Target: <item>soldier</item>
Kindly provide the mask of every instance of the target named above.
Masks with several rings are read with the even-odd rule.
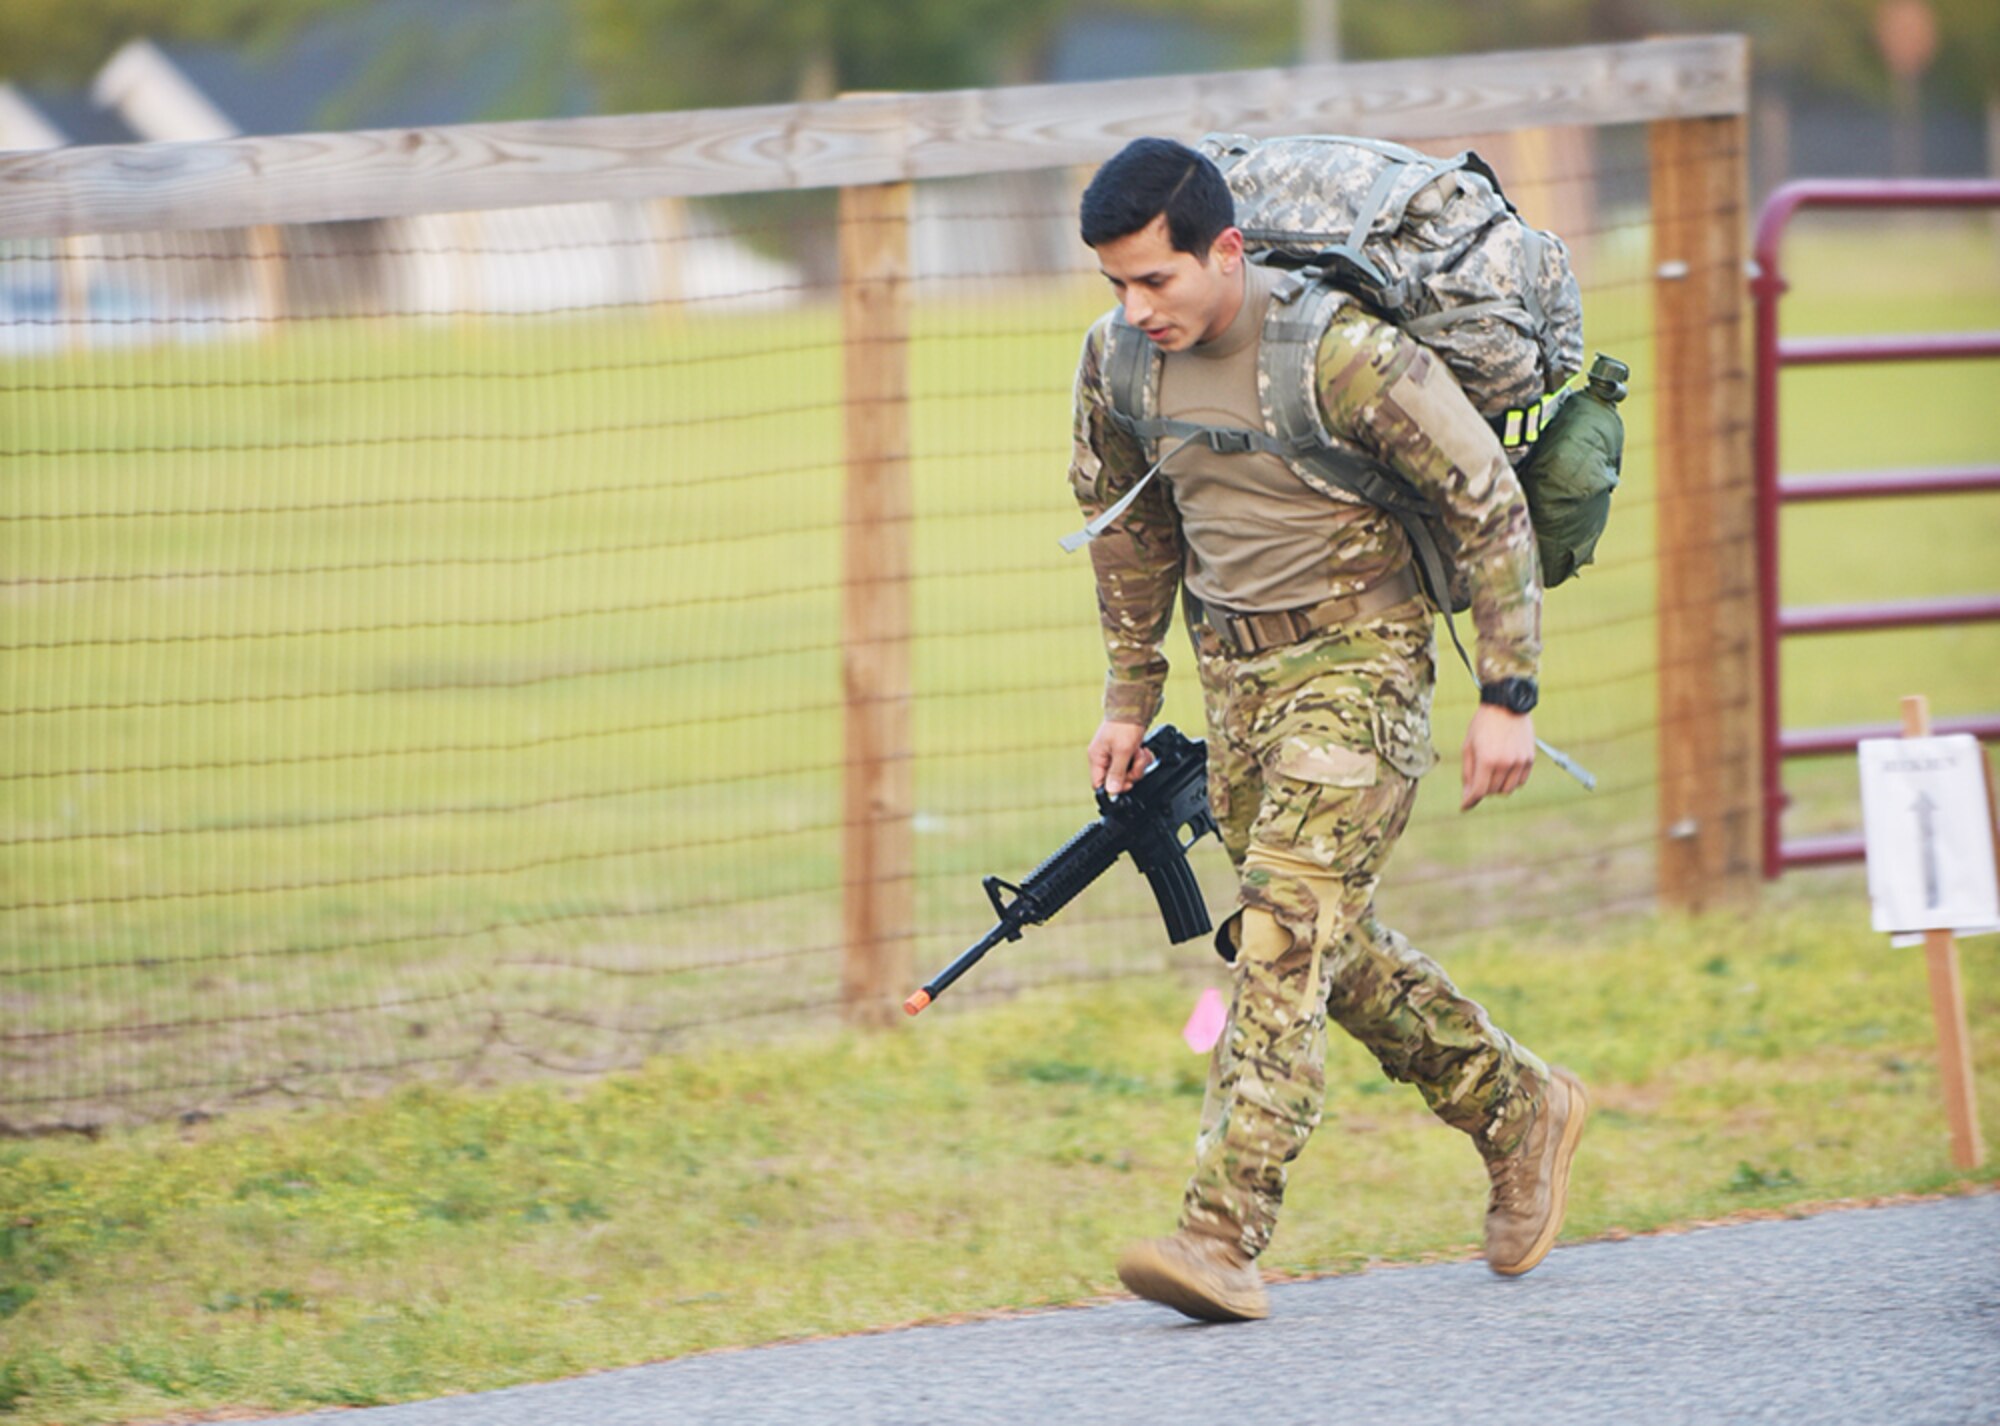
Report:
[[[1581,1083],[1513,1042],[1427,958],[1373,917],[1373,895],[1389,852],[1408,821],[1418,778],[1437,760],[1429,735],[1434,609],[1420,592],[1403,528],[1374,505],[1308,485],[1276,455],[1142,441],[1115,415],[1106,376],[1108,347],[1123,340],[1163,354],[1148,416],[1262,431],[1272,429],[1257,355],[1279,273],[1247,261],[1228,186],[1210,160],[1168,139],[1137,139],[1100,169],[1081,200],[1081,229],[1121,305],[1089,330],[1076,379],[1072,487],[1093,521],[1142,486],[1091,545],[1109,666],[1103,722],[1088,747],[1093,784],[1117,795],[1145,770],[1144,733],[1159,710],[1168,663],[1162,648],[1177,590],[1184,596],[1207,710],[1210,800],[1239,881],[1238,903],[1217,934],[1235,969],[1230,1023],[1215,1050],[1195,1161],[1175,1234],[1127,1248],[1117,1270],[1133,1292],[1207,1321],[1263,1318],[1268,1302],[1255,1262],[1274,1230],[1289,1165],[1321,1118],[1327,1017],[1371,1049],[1392,1079],[1414,1084],[1441,1119],[1472,1137],[1491,1175],[1485,1255],[1495,1273],[1524,1274],[1546,1255],[1562,1223],[1570,1163],[1588,1111]],[[1351,303],[1336,309],[1310,372],[1327,434],[1390,465],[1431,497],[1457,539],[1472,589],[1482,692],[1462,752],[1462,809],[1521,787],[1532,767],[1541,590],[1526,503],[1497,437],[1433,353]]]

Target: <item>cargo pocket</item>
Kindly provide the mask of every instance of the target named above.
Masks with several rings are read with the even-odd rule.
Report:
[[[1371,718],[1377,751],[1382,760],[1404,776],[1413,779],[1420,778],[1440,760],[1431,742],[1428,712],[1421,704],[1405,705],[1386,699],[1377,699],[1372,706]]]
[[[1324,807],[1339,803],[1342,793],[1375,788],[1381,775],[1374,751],[1345,745],[1329,731],[1313,730],[1287,734],[1265,756],[1266,778],[1262,802],[1250,834],[1251,845],[1288,850],[1309,848],[1318,841],[1317,824]]]
[[[1362,788],[1375,786],[1380,775],[1376,753],[1306,736],[1294,735],[1284,738],[1272,755],[1271,769],[1282,776],[1323,787]]]

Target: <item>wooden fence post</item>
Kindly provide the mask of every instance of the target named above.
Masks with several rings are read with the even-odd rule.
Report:
[[[82,350],[90,344],[92,333],[90,325],[90,297],[95,239],[82,235],[71,235],[56,240],[54,250],[57,273],[58,317],[61,322],[64,349],[71,351]]]
[[[689,230],[687,203],[685,199],[671,197],[654,200],[648,205],[654,248],[657,253],[658,311],[662,317],[674,314],[686,298],[686,271]]]
[[[843,659],[845,710],[843,1005],[850,1022],[892,1024],[910,980],[913,903],[910,604],[912,498],[910,485],[908,388],[910,184],[843,187],[838,208],[844,366],[845,448]]]
[[[1659,898],[1664,907],[1691,910],[1750,896],[1758,885],[1756,814],[1761,762],[1756,705],[1759,640],[1755,591],[1754,492],[1744,319],[1747,172],[1745,119],[1733,116],[1658,120],[1650,125],[1656,349],[1659,800]]]
[[[248,245],[257,316],[261,324],[260,335],[266,339],[275,337],[288,313],[287,247],[284,228],[274,224],[260,224],[248,229]]]

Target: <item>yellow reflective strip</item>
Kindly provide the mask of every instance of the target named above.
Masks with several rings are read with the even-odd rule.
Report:
[[[1523,412],[1518,409],[1511,409],[1506,414],[1506,423],[1503,444],[1509,446],[1520,445],[1523,416]]]
[[[1539,435],[1542,404],[1538,402],[1526,409],[1526,425],[1524,438],[1525,442],[1531,444],[1536,442]]]

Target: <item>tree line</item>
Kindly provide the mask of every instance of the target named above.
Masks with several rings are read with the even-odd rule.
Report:
[[[1031,82],[1042,77],[1065,20],[1086,13],[1160,17],[1200,27],[1220,69],[1298,61],[1303,0],[901,0],[465,0],[426,7],[401,0],[8,0],[0,8],[0,79],[44,83],[80,82],[129,38],[199,41],[268,53],[307,26],[370,10],[391,38],[363,86],[445,63],[495,41],[527,57],[494,119],[547,115],[561,86],[581,80],[602,113],[779,102],[855,91],[920,90]],[[1822,92],[1886,101],[1893,89],[1875,38],[1881,0],[1346,0],[1338,6],[1343,56],[1361,60],[1630,40],[1664,34],[1730,30],[1750,34],[1759,76]],[[1942,43],[1923,87],[1930,100],[1975,107],[2000,98],[2000,7],[1991,0],[1928,0]]]

